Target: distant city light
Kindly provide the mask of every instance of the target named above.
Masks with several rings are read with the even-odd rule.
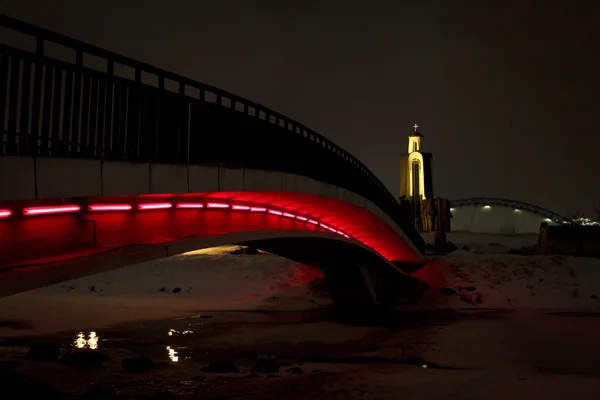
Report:
[[[597,222],[592,220],[589,218],[582,217],[574,220],[573,219],[573,223],[577,225],[590,226],[596,226],[600,225],[600,223]]]
[[[486,209],[490,209],[492,207],[490,205],[486,205],[482,208]]]
[[[513,210],[516,212],[520,212],[520,210],[518,209]]]

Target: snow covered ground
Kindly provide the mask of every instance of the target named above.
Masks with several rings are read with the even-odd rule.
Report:
[[[256,255],[231,255],[233,245],[202,250],[160,260],[131,266],[82,278],[0,299],[0,321],[25,320],[35,329],[19,330],[0,327],[0,337],[37,334],[76,329],[86,330],[133,320],[150,320],[191,314],[205,310],[307,310],[332,304],[330,299],[312,288],[310,282],[323,276],[320,271],[282,258],[264,253]],[[535,244],[536,235],[512,237],[463,233],[450,233],[447,238],[460,248],[449,255],[430,257],[428,264],[414,274],[431,286],[417,307],[422,308],[500,308],[588,309],[600,307],[600,260],[559,256],[524,256],[507,254],[510,249]]]
[[[536,245],[538,240],[538,235],[530,234],[510,236],[489,234],[477,234],[466,232],[452,232],[447,234],[447,240],[455,244],[460,248],[467,246],[471,252],[481,254],[504,254],[508,253],[510,249],[517,249],[526,246]],[[429,244],[434,242],[434,237],[433,233],[423,233],[422,236]]]
[[[230,255],[238,247],[230,246],[201,250],[159,260],[135,265],[49,286],[0,299],[0,321],[19,320],[28,321],[34,329],[22,331],[0,327],[0,335],[41,334],[73,329],[86,330],[127,321],[157,319],[190,314],[205,310],[304,310],[329,305],[331,300],[312,289],[310,282],[323,276],[321,271],[283,258],[264,253],[256,255]]]
[[[600,259],[595,259],[553,255],[541,255],[527,256],[507,254],[509,249],[536,244],[537,236],[504,237],[497,235],[488,235],[461,233],[453,233],[447,238],[460,248],[446,256],[432,257],[429,263],[422,269],[416,272],[415,276],[435,287],[422,302],[422,306],[436,306],[457,308],[474,307],[496,308],[501,307],[564,309],[577,309],[600,308]],[[444,295],[439,292],[439,288],[450,288],[449,294],[454,290],[456,295]],[[469,251],[461,250],[466,245]]]
[[[19,319],[30,323],[34,329],[21,330],[0,328],[0,337],[53,332],[59,330],[86,331],[123,321],[146,320],[194,314],[194,333],[169,337],[167,331],[188,324],[186,317],[157,322],[162,330],[149,329],[150,322],[141,327],[144,346],[128,346],[127,335],[119,336],[118,327],[107,341],[100,332],[99,350],[108,352],[114,361],[83,379],[72,368],[56,363],[37,363],[23,359],[26,348],[0,348],[6,359],[20,360],[22,373],[30,373],[66,391],[83,392],[89,389],[89,381],[121,382],[139,390],[139,379],[120,370],[121,358],[142,355],[158,358],[156,350],[182,348],[194,357],[148,372],[144,388],[175,393],[255,399],[272,398],[354,398],[395,399],[399,398],[520,399],[540,397],[547,399],[596,399],[600,373],[597,333],[600,328],[599,308],[600,284],[600,260],[558,256],[525,256],[508,254],[509,249],[535,244],[536,237],[505,237],[494,235],[452,234],[448,237],[461,249],[446,256],[434,256],[416,275],[431,285],[417,308],[450,308],[454,311],[397,309],[400,326],[350,326],[332,321],[314,321],[219,324],[217,315],[205,320],[200,310],[304,310],[331,304],[329,299],[313,290],[309,282],[322,276],[319,271],[272,255],[230,255],[231,248],[209,249],[99,274],[0,299],[0,321]],[[283,367],[278,375],[249,378],[251,364],[244,358],[250,349],[278,356]],[[202,384],[197,379],[201,365],[214,354],[243,354],[234,360],[241,372],[232,374],[204,374]],[[308,353],[326,357],[354,357],[354,361],[302,361]],[[300,365],[305,374],[290,373],[288,368]]]

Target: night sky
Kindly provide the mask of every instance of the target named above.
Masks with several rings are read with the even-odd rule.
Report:
[[[423,150],[434,153],[434,194],[451,199],[480,196],[505,198],[532,203],[568,215],[578,209],[592,215],[600,200],[600,1],[471,0],[368,1],[154,0],[107,0],[100,2],[84,0],[1,0],[0,12],[59,32],[224,89],[274,109],[320,132],[359,158],[398,196],[399,190],[399,154],[405,152],[412,124],[419,123],[423,136]]]

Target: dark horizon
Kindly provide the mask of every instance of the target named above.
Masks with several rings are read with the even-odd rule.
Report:
[[[471,197],[498,197],[527,202],[568,216],[579,209],[595,219],[594,209],[600,202],[600,189],[593,186],[594,178],[600,171],[600,161],[593,150],[600,148],[600,140],[593,135],[599,84],[596,71],[600,68],[600,5],[582,1],[569,3],[526,1],[489,1],[485,6],[465,0],[450,5],[434,0],[417,4],[369,3],[360,8],[319,6],[317,2],[304,2],[301,7],[264,1],[252,6],[239,0],[219,3],[180,1],[177,8],[150,1],[106,2],[99,4],[67,0],[57,4],[34,0],[2,3],[0,12],[224,89],[281,112],[323,134],[362,160],[396,196],[399,192],[399,155],[406,152],[407,138],[416,122],[424,136],[423,150],[434,154],[433,174],[435,195],[452,199]]]

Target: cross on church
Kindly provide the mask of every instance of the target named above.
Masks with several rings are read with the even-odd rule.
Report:
[[[413,126],[414,130],[414,132],[417,132],[417,130],[419,127],[419,125],[415,123]]]

